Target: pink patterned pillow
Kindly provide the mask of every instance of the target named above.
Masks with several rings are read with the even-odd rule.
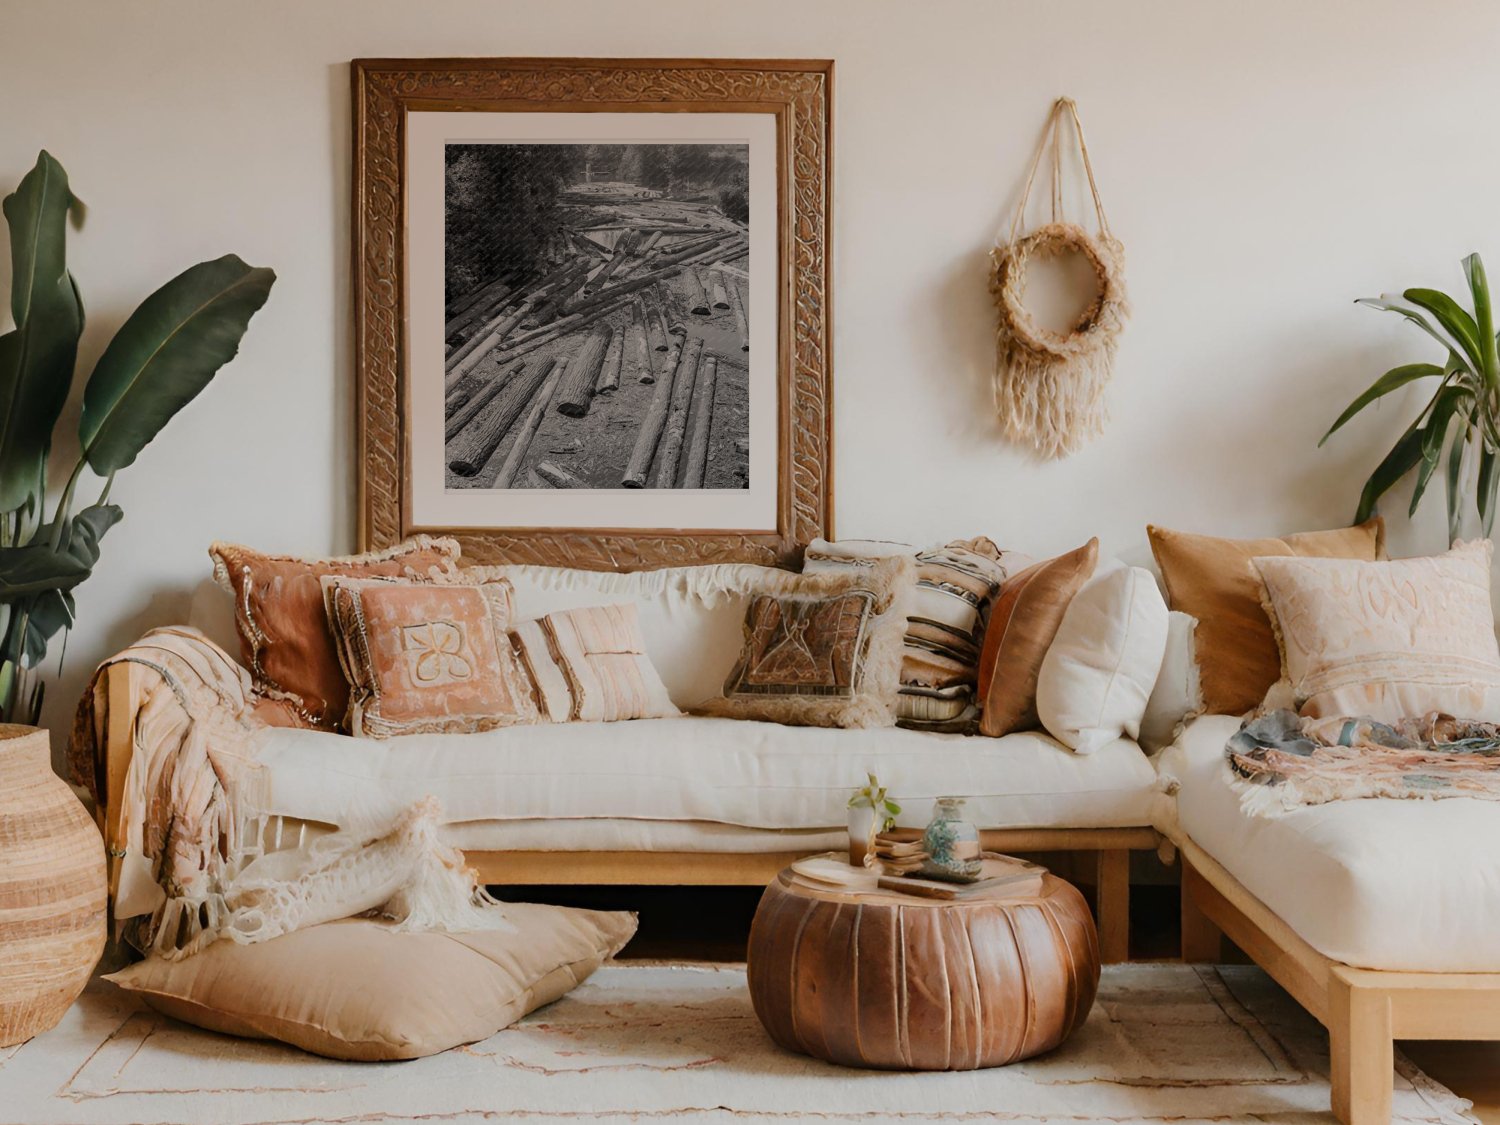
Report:
[[[559,612],[517,626],[512,635],[518,653],[536,689],[537,699],[543,713],[554,722],[582,721],[601,722],[680,715],[646,653],[635,605],[627,603]]]

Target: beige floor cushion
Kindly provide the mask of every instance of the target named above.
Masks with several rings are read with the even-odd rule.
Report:
[[[277,1039],[319,1055],[346,1060],[377,1061],[418,1058],[490,1037],[529,1012],[566,994],[621,948],[636,931],[635,915],[532,904],[507,904],[506,915],[516,930],[463,934],[394,932],[389,923],[358,918],[320,925],[259,944],[239,945],[223,939],[197,955],[175,962],[152,958],[106,977],[162,1013],[206,1029],[242,1037]]]

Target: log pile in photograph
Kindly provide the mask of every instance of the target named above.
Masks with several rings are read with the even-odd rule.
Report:
[[[507,268],[449,301],[445,329],[445,396],[446,480],[450,488],[744,488],[748,477],[748,230],[746,224],[698,200],[678,200],[636,184],[592,181],[563,189],[557,196],[564,222],[545,237],[542,259],[528,270]]]

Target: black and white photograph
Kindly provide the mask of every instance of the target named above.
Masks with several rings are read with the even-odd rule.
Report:
[[[444,145],[444,484],[448,490],[571,489],[745,490],[750,481],[749,308],[750,145],[739,143],[516,143],[487,141]]]

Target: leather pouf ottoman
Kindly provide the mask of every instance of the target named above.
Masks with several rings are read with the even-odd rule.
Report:
[[[807,883],[788,869],[768,886],[754,918],[748,953],[749,986],[755,1011],[770,1036],[783,1047],[844,1065],[901,1070],[962,1070],[1004,1065],[1047,1051],[1063,1042],[1086,1018],[1096,994],[1100,973],[1097,932],[1085,901],[1074,887],[1048,873],[1038,894],[935,901],[889,891],[842,891]]]

